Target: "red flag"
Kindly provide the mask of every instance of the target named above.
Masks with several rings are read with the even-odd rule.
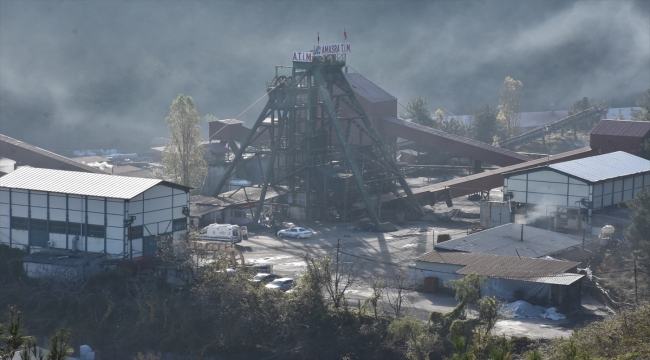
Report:
[[[319,32],[317,32],[317,39],[318,45],[320,41]]]
[[[344,28],[344,39],[347,40],[347,33],[345,27]]]

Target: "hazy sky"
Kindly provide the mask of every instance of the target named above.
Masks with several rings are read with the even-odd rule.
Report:
[[[501,84],[507,75],[524,81],[526,111],[550,110],[551,103],[564,110],[582,96],[598,98],[613,106],[631,106],[639,94],[650,86],[650,1],[382,1],[18,1],[0,0],[0,132],[55,151],[115,147],[125,152],[147,147],[151,138],[167,134],[164,121],[172,101],[180,92],[193,97],[199,113],[232,119],[264,95],[266,83],[274,77],[275,65],[290,65],[291,51],[312,49],[319,31],[321,43],[342,42],[344,26],[353,48],[347,64],[394,95],[403,106],[415,96],[427,97],[432,109],[443,108],[462,115],[485,103],[496,107]],[[250,123],[260,113],[264,98],[238,118]]]

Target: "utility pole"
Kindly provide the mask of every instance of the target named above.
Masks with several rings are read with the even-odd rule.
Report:
[[[637,276],[637,271],[636,260],[635,256],[633,260],[634,268],[634,274],[635,292],[635,300],[638,305],[638,295]]]

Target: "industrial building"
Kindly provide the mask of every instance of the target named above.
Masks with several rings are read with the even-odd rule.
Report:
[[[521,224],[511,223],[477,232],[455,239],[435,244],[434,249],[438,251],[452,251],[482,254],[516,256],[535,258],[544,258],[548,256],[554,257],[570,249],[584,245],[583,240],[579,237],[564,234]]]
[[[603,224],[592,223],[592,219],[595,213],[602,213],[612,210],[619,202],[634,199],[643,188],[650,188],[650,161],[622,151],[568,161],[530,169],[517,171],[504,174],[504,200],[510,201],[518,214],[524,214],[528,222],[544,221],[549,228],[560,231],[581,233],[584,229],[589,235],[598,235]]]
[[[0,178],[0,243],[15,247],[31,249],[63,249],[94,253],[103,253],[112,258],[133,258],[156,253],[158,236],[170,235],[176,238],[187,232],[189,211],[189,188],[163,180],[37,168],[22,167]]]
[[[607,153],[617,151],[624,151],[633,154],[637,154],[642,147],[644,142],[650,138],[650,122],[643,121],[601,120],[590,132],[590,144],[591,148],[602,153]]]
[[[498,255],[457,252],[442,252],[434,250],[426,253],[415,259],[415,264],[409,267],[409,278],[412,284],[422,284],[433,287],[426,290],[435,291],[439,287],[450,287],[449,281],[461,279],[466,275],[474,273],[488,277],[488,284],[483,284],[481,288],[481,296],[496,296],[503,299],[513,300],[519,297],[531,302],[542,301],[552,301],[565,306],[578,306],[580,301],[580,283],[584,275],[576,273],[579,263],[577,262]]]

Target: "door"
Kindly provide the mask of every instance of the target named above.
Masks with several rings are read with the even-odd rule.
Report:
[[[147,236],[143,238],[143,255],[154,256],[156,255],[157,249],[157,237],[154,235],[150,235],[152,236]]]

